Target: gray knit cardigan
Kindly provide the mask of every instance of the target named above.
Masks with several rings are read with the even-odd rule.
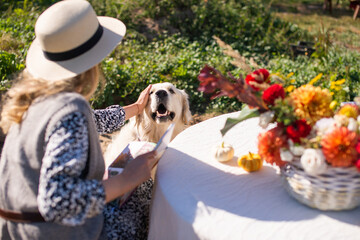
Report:
[[[101,180],[105,169],[104,162],[91,109],[88,103],[81,95],[74,93],[61,93],[37,101],[32,104],[26,113],[21,124],[13,124],[7,135],[1,156],[0,165],[0,208],[7,210],[29,212],[38,212],[37,200],[40,171],[46,145],[45,139],[49,136],[50,132],[54,125],[66,115],[75,111],[83,113],[87,119],[89,136],[89,151],[86,172],[83,178]],[[102,239],[106,235],[102,232],[103,226],[103,215],[100,214],[92,218],[87,219],[83,225],[71,227],[49,222],[44,222],[27,224],[8,221],[0,218],[0,239],[79,239],[83,240],[90,239]]]

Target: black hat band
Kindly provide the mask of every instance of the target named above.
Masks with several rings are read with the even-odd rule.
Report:
[[[44,55],[48,60],[55,61],[63,61],[71,59],[77,57],[91,49],[100,39],[103,33],[103,28],[100,23],[96,31],[92,37],[84,43],[77,47],[73,49],[63,52],[54,53],[45,51],[43,51]]]

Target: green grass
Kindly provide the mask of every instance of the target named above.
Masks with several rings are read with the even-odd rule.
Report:
[[[272,72],[278,72],[285,75],[292,72],[297,85],[304,84],[322,72],[323,76],[318,84],[328,88],[331,81],[346,78],[346,90],[335,95],[342,100],[349,100],[358,94],[360,66],[358,65],[360,44],[358,36],[360,32],[360,19],[353,21],[352,16],[353,12],[346,5],[346,1],[341,1],[340,6],[334,6],[333,15],[322,9],[322,0],[291,1],[269,0],[207,0],[90,0],[98,14],[120,18],[127,26],[127,35],[115,52],[102,63],[107,83],[104,94],[93,100],[93,107],[103,107],[114,103],[127,104],[136,100],[140,92],[147,84],[165,81],[169,81],[186,90],[190,97],[190,103],[193,113],[229,112],[239,109],[241,104],[232,99],[224,97],[213,100],[197,90],[198,83],[197,76],[204,65],[208,64],[224,72],[230,72],[237,77],[244,75],[245,71],[232,65],[230,56],[225,55],[212,37],[216,35],[228,44],[247,60],[253,59],[260,67],[267,68]],[[55,1],[51,0],[23,1],[7,0],[0,8],[2,14],[0,21],[0,94],[10,87],[13,74],[23,69],[27,50],[34,36],[34,26],[36,19],[43,10]],[[311,41],[315,43],[317,52],[313,56],[293,58],[290,51],[290,46],[299,40]]]
[[[331,15],[328,10],[324,10],[322,6],[324,1],[315,0],[313,1],[303,1],[293,0],[291,1],[273,1],[271,4],[271,8],[275,13],[276,16],[286,21],[292,22],[302,29],[307,31],[315,37],[324,33],[328,34],[332,43],[353,50],[360,51],[360,40],[359,36],[360,32],[360,15],[355,21],[353,18],[354,11],[349,6],[349,1],[340,1],[339,5],[336,5],[336,1],[333,1],[333,10]]]

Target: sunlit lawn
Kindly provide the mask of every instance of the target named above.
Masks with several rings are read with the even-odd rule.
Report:
[[[328,34],[331,42],[335,44],[359,51],[360,51],[360,13],[356,20],[353,19],[354,10],[349,7],[350,1],[340,1],[338,6],[336,4],[337,0],[333,0],[333,9],[332,14],[327,10],[323,8],[323,1],[320,0],[308,1],[291,0],[284,3],[284,1],[265,1],[270,3],[272,11],[274,11],[277,16],[285,20],[296,24],[301,28],[307,30],[315,36],[322,34]]]

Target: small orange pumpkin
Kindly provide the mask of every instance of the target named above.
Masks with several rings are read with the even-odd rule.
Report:
[[[244,155],[238,158],[238,166],[242,167],[245,171],[250,172],[257,171],[262,168],[263,162],[263,161],[259,154],[257,154],[249,152],[249,154]]]

